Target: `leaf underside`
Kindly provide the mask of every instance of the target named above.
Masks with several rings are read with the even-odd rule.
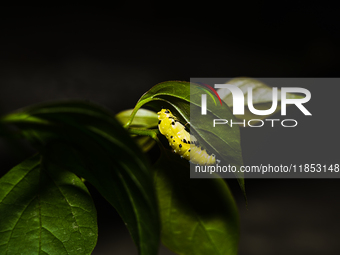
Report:
[[[95,246],[98,234],[96,212],[92,199],[87,189],[81,180],[77,176],[54,165],[42,161],[40,155],[36,155],[26,160],[8,172],[0,181],[0,254],[90,254]]]
[[[121,125],[110,113],[100,107],[87,102],[75,101],[52,103],[30,107],[3,117],[3,122],[16,126],[26,138],[30,140],[42,154],[46,160],[62,168],[68,169],[77,175],[85,179],[97,188],[100,193],[113,205],[120,215],[128,228],[140,254],[150,255],[157,254],[159,243],[159,221],[157,203],[152,183],[152,174],[148,163],[144,155]]]

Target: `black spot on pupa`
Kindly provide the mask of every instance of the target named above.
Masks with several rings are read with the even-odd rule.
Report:
[[[170,136],[170,138],[173,138],[173,136]]]
[[[165,113],[170,113],[169,110],[166,110]]]
[[[172,122],[171,125],[175,125],[175,122]]]
[[[182,148],[182,144],[179,144],[179,148]]]
[[[187,143],[186,139],[181,140],[184,142],[182,143]]]
[[[161,120],[159,120],[158,124],[162,123],[161,122]]]
[[[192,150],[190,149],[187,151],[190,152]]]
[[[172,141],[175,142],[175,140]]]

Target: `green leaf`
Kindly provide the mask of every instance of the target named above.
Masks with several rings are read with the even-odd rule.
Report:
[[[159,223],[157,203],[152,183],[152,174],[145,156],[133,141],[126,130],[118,123],[112,115],[105,110],[95,105],[83,102],[72,102],[68,102],[47,104],[28,108],[16,113],[11,114],[4,118],[5,122],[15,124],[22,132],[41,152],[50,161],[60,166],[69,169],[95,186],[99,191],[116,209],[121,216],[128,228],[140,254],[152,255],[157,254],[159,243]]]
[[[219,160],[222,160],[222,164],[230,164],[239,168],[243,164],[240,140],[240,133],[238,124],[230,125],[229,124],[213,126],[214,119],[223,119],[235,122],[237,121],[229,108],[226,104],[217,104],[215,105],[211,97],[207,97],[207,115],[201,115],[201,97],[202,91],[199,86],[195,86],[191,83],[191,107],[190,111],[192,116],[190,120],[191,127],[193,127],[193,131],[205,140],[199,142],[206,148],[209,148],[210,152],[212,149],[215,154],[220,156]],[[240,172],[235,174],[238,178],[238,179],[244,193],[243,173]]]
[[[136,113],[131,124],[131,127],[136,127],[149,128],[156,127],[158,123],[158,115],[153,111],[152,111],[145,109],[140,108]],[[129,121],[130,117],[133,112],[133,109],[129,109],[121,112],[117,114],[116,115],[117,120],[123,124],[124,125]]]
[[[248,105],[248,88],[252,88],[253,104],[254,108],[260,110],[266,110],[271,108],[272,104],[272,87],[269,86],[258,80],[252,78],[242,77],[238,77],[240,78],[235,78],[225,83],[237,86],[241,89],[244,94],[245,100],[245,105]],[[280,111],[282,106],[278,103],[276,110],[272,114],[268,115],[259,116],[254,114],[249,111],[248,107],[245,107],[245,115],[235,115],[239,119],[244,119],[247,121],[253,119],[264,119]],[[229,107],[233,108],[233,98],[231,93],[229,89],[222,88],[217,90],[217,91],[221,98]],[[287,99],[302,98],[302,96],[294,94],[288,93],[286,95]],[[282,101],[281,100],[281,90],[278,89],[278,102]],[[257,122],[252,122],[253,126]]]
[[[73,254],[77,255],[82,254],[90,254],[95,246],[97,239],[98,233],[96,218],[96,211],[90,195],[87,189],[83,183],[77,176],[54,165],[41,162],[40,156],[36,155],[26,160],[14,168],[0,179],[0,254]]]
[[[130,128],[143,128],[147,129],[158,126],[158,116],[155,112],[145,109],[140,108],[137,112],[133,119],[132,124],[131,122]],[[145,152],[149,151],[155,144],[156,143],[152,138],[147,136],[131,135],[133,138],[136,144],[138,144],[141,149]],[[133,109],[129,109],[121,112],[117,114],[116,115],[117,120],[124,125],[129,122],[130,117],[133,111]]]
[[[205,117],[200,114],[201,97],[202,91],[201,86],[181,81],[168,81],[156,85],[143,95],[138,102],[133,112],[127,125],[130,125],[134,115],[142,106],[148,105],[158,111],[162,108],[168,108],[184,123],[190,122],[190,130],[204,147],[215,153],[221,159],[230,164],[240,167],[243,163],[240,142],[240,135],[238,125],[228,126],[230,125],[218,125],[212,129],[212,123],[213,119],[231,119],[236,120],[228,106],[226,104],[220,105],[215,105],[211,98],[208,97],[208,113]],[[244,184],[243,173],[235,173],[241,188],[245,196],[245,188]],[[190,113],[194,113],[194,122],[190,117]]]
[[[158,84],[153,87],[142,96],[137,103],[134,109],[126,126],[130,126],[135,116],[138,111],[143,105],[147,105],[158,111],[162,108],[169,107],[179,112],[183,121],[189,122],[190,108],[189,109],[190,97],[190,83],[182,81],[170,81],[164,82]]]
[[[161,159],[155,164],[155,181],[160,211],[162,227],[162,241],[168,248],[181,255],[204,255],[208,254],[221,255],[237,255],[239,235],[239,221],[237,208],[229,189],[223,179],[190,179],[189,173],[188,162],[177,157],[176,154],[163,152]]]

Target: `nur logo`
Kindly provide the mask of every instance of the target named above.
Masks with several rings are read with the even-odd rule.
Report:
[[[268,115],[274,113],[278,105],[279,98],[278,97],[278,91],[277,87],[273,87],[272,92],[272,105],[270,109],[266,110],[259,110],[254,108],[253,101],[253,88],[248,88],[247,104],[246,104],[245,103],[245,99],[243,91],[235,85],[225,84],[215,84],[215,88],[229,89],[232,95],[233,99],[233,115],[244,115],[244,109],[245,105],[249,106],[248,107],[249,111],[254,114],[261,116]],[[286,106],[289,104],[294,104],[305,115],[312,115],[305,107],[303,104],[308,102],[311,98],[311,94],[309,90],[303,88],[291,87],[281,87],[281,115],[286,115]],[[207,101],[206,94],[201,94],[201,114],[206,116],[207,112]],[[290,99],[286,97],[288,93],[300,93],[306,96],[303,98]],[[221,105],[223,104],[218,94],[215,89],[208,85],[204,84],[207,87],[212,91],[213,91],[220,101]],[[216,105],[215,99],[208,89],[200,88],[207,92],[213,99]]]
[[[207,93],[207,94],[206,94],[202,94],[201,97],[202,111],[202,115],[206,115],[207,113],[207,96],[208,93],[210,96],[213,100],[215,104],[216,107],[217,103],[215,99],[215,98],[209,90],[211,90],[217,97],[218,98],[221,105],[222,107],[222,101],[216,90],[209,85],[201,82],[196,82],[208,88],[208,89],[203,88],[201,87],[197,87],[200,89]]]

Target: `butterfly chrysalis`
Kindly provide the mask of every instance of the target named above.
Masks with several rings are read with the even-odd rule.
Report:
[[[161,134],[163,134],[168,140],[170,145],[174,151],[176,153],[188,160],[192,163],[202,165],[211,165],[216,163],[216,158],[214,154],[209,154],[199,143],[195,137],[185,130],[185,128],[171,112],[170,110],[166,109],[162,109],[158,114],[159,121],[158,126]]]

